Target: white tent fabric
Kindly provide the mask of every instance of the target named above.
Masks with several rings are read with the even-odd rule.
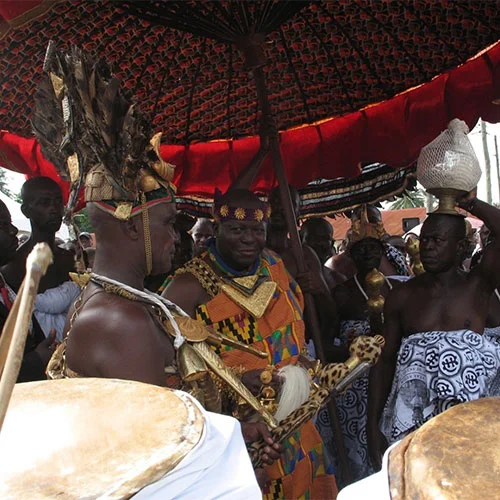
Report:
[[[11,215],[12,223],[17,228],[20,233],[31,233],[31,229],[30,222],[24,215],[21,210],[21,205],[17,202],[13,200],[6,195],[0,191],[0,199],[7,207]],[[66,240],[70,239],[70,236],[68,228],[65,224],[62,224],[60,230],[56,234],[56,236],[66,241]]]

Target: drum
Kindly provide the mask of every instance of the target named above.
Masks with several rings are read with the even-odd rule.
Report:
[[[184,393],[137,382],[108,379],[77,378],[17,384],[15,388],[0,436],[0,499],[27,499],[128,498],[147,485],[156,481],[173,469],[199,443],[204,427],[204,417],[192,399]]]
[[[392,445],[385,453],[381,471],[346,487],[339,493],[338,500],[357,500],[367,498],[374,500],[432,500],[436,499],[457,500],[475,500],[479,498],[489,499],[498,498],[500,489],[500,422],[498,418],[500,411],[500,397],[480,399],[455,406],[428,421],[421,427],[402,440]]]
[[[449,500],[462,500],[482,498],[498,498],[500,490],[500,415],[500,398],[484,398],[452,407],[445,412],[433,418],[419,429],[401,441],[390,451],[388,465],[391,500],[445,498]]]

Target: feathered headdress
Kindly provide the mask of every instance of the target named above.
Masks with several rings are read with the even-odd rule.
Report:
[[[120,82],[105,62],[92,60],[79,47],[73,46],[70,53],[57,52],[53,42],[49,42],[43,70],[49,74],[39,86],[35,99],[35,109],[32,121],[32,127],[46,158],[53,162],[60,176],[71,183],[71,190],[67,208],[69,214],[74,208],[80,189],[85,185],[85,200],[95,202],[101,208],[121,219],[126,219],[140,212],[146,204],[175,200],[175,188],[170,182],[173,176],[174,167],[161,159],[159,150],[161,133],[151,138],[151,124],[120,86]]]

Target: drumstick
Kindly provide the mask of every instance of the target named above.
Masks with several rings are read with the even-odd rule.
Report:
[[[38,243],[27,257],[26,266],[26,274],[3,329],[0,344],[0,425],[1,430],[11,395],[17,380],[23,357],[25,345],[40,280],[46,272],[48,267],[52,262],[52,251],[47,243]]]

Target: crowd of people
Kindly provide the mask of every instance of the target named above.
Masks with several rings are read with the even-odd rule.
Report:
[[[164,319],[153,298],[150,303],[136,299],[136,291],[146,291],[180,307],[187,315],[226,337],[264,353],[263,358],[224,344],[216,349],[226,366],[239,373],[241,380],[256,396],[262,393],[264,371],[272,374],[269,383],[278,395],[283,382],[280,369],[288,365],[308,365],[316,356],[304,310],[304,292],[312,295],[328,362],[346,361],[350,342],[359,335],[372,335],[366,277],[375,268],[386,276],[379,293],[386,299],[383,331],[386,343],[379,364],[359,378],[335,400],[352,480],[362,479],[380,468],[381,458],[388,445],[400,439],[451,406],[482,397],[500,395],[500,271],[498,266],[500,211],[470,193],[458,200],[461,207],[484,222],[480,242],[474,250],[463,215],[430,214],[420,233],[420,257],[426,272],[414,277],[405,249],[391,244],[395,239],[385,232],[379,210],[371,205],[351,212],[352,227],[337,251],[332,226],[325,218],[308,218],[300,227],[307,271],[301,273],[293,255],[279,195],[272,191],[268,204],[247,189],[236,188],[215,196],[212,219],[194,219],[176,212],[174,192],[163,187],[147,202],[137,205],[128,219],[116,217],[117,203],[87,199],[88,214],[95,234],[80,233],[72,251],[58,245],[55,235],[62,222],[63,204],[60,186],[50,179],[41,176],[27,181],[22,188],[22,211],[31,220],[31,236],[20,245],[7,208],[0,204],[1,318],[4,323],[24,277],[26,257],[36,243],[46,242],[53,251],[54,261],[40,285],[18,382],[46,379],[47,363],[56,350],[64,352],[60,376],[117,378],[182,389],[173,337],[165,334]],[[322,410],[315,421],[308,421],[282,444],[274,442],[266,426],[237,413],[245,442],[266,440],[265,466],[254,471],[265,498],[333,498],[344,483],[328,411]],[[224,405],[206,398],[202,400],[209,411],[225,412]],[[300,225],[300,199],[296,190],[291,190],[296,219]],[[69,277],[82,270],[89,278],[85,285]]]

